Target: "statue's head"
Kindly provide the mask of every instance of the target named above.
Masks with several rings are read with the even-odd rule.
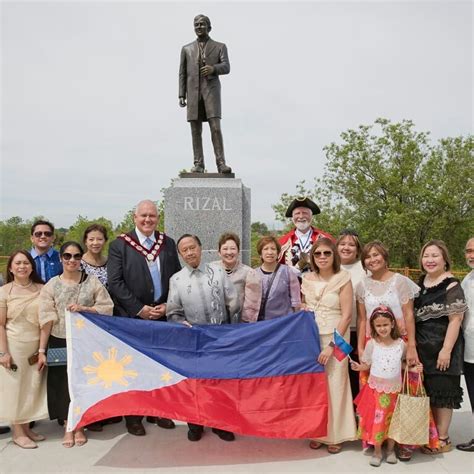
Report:
[[[204,37],[208,35],[211,30],[212,29],[210,20],[207,16],[200,14],[201,15],[197,15],[194,19],[194,28],[195,32],[198,37]]]

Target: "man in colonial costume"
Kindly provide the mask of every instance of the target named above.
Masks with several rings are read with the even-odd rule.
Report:
[[[136,228],[132,231],[121,235],[110,245],[107,264],[108,276],[108,289],[114,301],[114,315],[125,317],[139,318],[147,320],[166,321],[166,303],[168,295],[170,277],[181,269],[175,243],[171,238],[156,230],[158,223],[158,211],[155,203],[149,200],[144,200],[138,204],[134,213],[134,221]],[[145,435],[145,430],[141,422],[142,416],[125,416],[128,432],[135,435]],[[174,428],[174,421],[163,418],[147,417],[147,421],[154,423],[165,429]]]
[[[301,273],[310,270],[309,257],[309,252],[313,243],[321,237],[326,237],[334,241],[334,237],[328,233],[311,225],[312,217],[320,213],[320,209],[312,200],[307,197],[298,197],[291,202],[286,212],[285,216],[292,219],[295,228],[280,238],[279,242],[281,246],[281,250],[279,256],[280,263],[286,264]]]

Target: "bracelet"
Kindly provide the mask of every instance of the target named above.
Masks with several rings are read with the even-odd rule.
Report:
[[[328,345],[329,347],[334,348],[335,346],[334,342],[332,341],[330,341]]]
[[[38,349],[38,353],[46,353],[46,350],[44,349],[40,349],[42,348]]]

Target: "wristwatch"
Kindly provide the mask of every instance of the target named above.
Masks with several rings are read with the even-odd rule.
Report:
[[[334,348],[335,346],[334,342],[332,341],[330,341],[328,345],[330,347]]]

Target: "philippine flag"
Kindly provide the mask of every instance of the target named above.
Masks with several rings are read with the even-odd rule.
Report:
[[[328,401],[324,368],[317,361],[320,350],[318,333],[313,313],[304,311],[272,320],[251,324],[195,326],[188,329],[185,325],[106,316],[88,313],[66,313],[69,387],[71,400],[68,419],[68,430],[76,429],[99,420],[120,415],[144,415],[165,417],[248,435],[278,438],[320,438],[326,436]]]

